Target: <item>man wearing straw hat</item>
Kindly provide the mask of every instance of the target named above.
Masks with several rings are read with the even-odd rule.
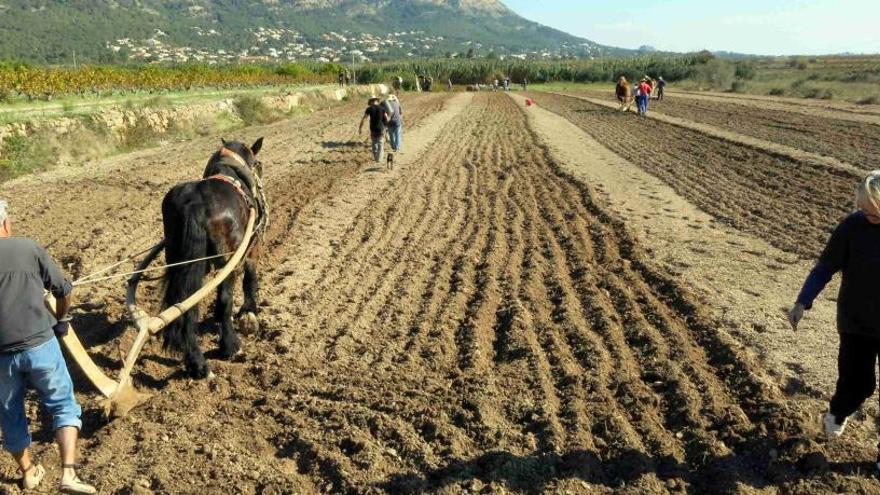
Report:
[[[360,135],[363,130],[363,125],[368,118],[370,123],[371,143],[371,147],[374,159],[378,163],[382,162],[384,151],[384,144],[386,125],[389,119],[386,108],[379,104],[380,98],[374,95],[369,98],[367,107],[360,123],[359,130]]]
[[[31,459],[28,448],[31,442],[24,400],[28,386],[36,390],[44,407],[53,416],[53,426],[62,461],[62,474],[60,488],[62,492],[84,494],[96,493],[95,488],[81,481],[76,474],[76,445],[81,422],[81,409],[74,396],[73,385],[56,336],[62,337],[67,333],[69,324],[67,313],[71,303],[72,284],[64,278],[60,270],[45,250],[32,240],[25,238],[12,238],[12,227],[5,201],[0,200],[0,427],[3,437],[3,447],[12,454],[22,475],[22,488],[29,489],[38,486],[47,472]],[[44,290],[50,291],[57,300],[56,314],[51,315],[44,305]]]

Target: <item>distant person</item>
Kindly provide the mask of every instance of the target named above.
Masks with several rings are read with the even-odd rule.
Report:
[[[426,91],[430,92],[432,88],[433,84],[434,81],[432,76],[428,76],[426,79]]]
[[[492,88],[493,92],[497,92],[497,91],[499,88],[499,80],[494,78]]]
[[[648,109],[648,105],[650,96],[652,89],[649,81],[647,77],[644,77],[639,84],[638,89],[639,95],[637,101],[639,113],[641,115],[647,115]]]
[[[521,84],[522,84],[522,90],[525,91],[528,89],[528,78],[526,78],[524,77]]]
[[[344,73],[344,81],[346,86],[352,84],[353,80],[352,75],[350,71],[346,69]]]
[[[509,90],[509,78],[504,78],[503,81],[503,88],[505,92],[508,92]]]
[[[396,95],[391,94],[383,103],[388,117],[388,133],[391,146],[394,152],[401,152],[403,128],[403,118],[402,107]]]
[[[60,490],[65,493],[96,494],[95,488],[79,479],[76,472],[76,446],[81,426],[81,408],[76,399],[72,381],[58,341],[68,333],[72,286],[43,247],[30,239],[12,236],[12,225],[5,201],[0,200],[0,315],[0,425],[4,447],[16,461],[23,489],[28,490],[38,486],[46,474],[45,468],[30,457],[31,440],[25,404],[28,388],[35,389],[40,401],[53,420],[51,424],[61,460]],[[55,313],[50,313],[44,303],[44,290],[50,292],[56,299]]]
[[[371,96],[368,100],[368,105],[360,122],[359,129],[359,134],[362,134],[364,122],[369,119],[371,142],[371,148],[374,159],[377,163],[381,163],[384,153],[384,143],[386,127],[388,120],[388,115],[384,106],[380,105],[380,99],[376,96]]]
[[[425,88],[425,77],[422,75],[418,75],[417,80],[417,90],[420,92],[424,90]]]
[[[341,88],[345,86],[345,75],[344,71],[340,71],[338,75],[338,82]]]
[[[637,113],[641,114],[640,99],[641,94],[640,83],[634,83],[636,84],[631,84],[632,101],[635,101]]]
[[[398,92],[402,89],[403,83],[403,79],[401,76],[397,76],[393,79],[392,84],[393,88]]]
[[[666,82],[661,75],[658,77],[657,86],[657,100],[663,100],[664,96],[664,91],[666,84]]]
[[[824,416],[824,432],[831,438],[843,435],[849,417],[875,392],[877,363],[880,352],[880,293],[877,289],[877,282],[880,278],[880,179],[880,170],[873,170],[858,184],[855,196],[855,211],[842,220],[834,230],[815,266],[809,274],[788,317],[793,330],[797,330],[798,323],[833,276],[840,271],[842,275],[840,289],[836,300],[837,308],[836,326],[839,334],[838,375],[835,392],[830,401],[828,412]]]
[[[454,89],[453,84],[451,80],[451,78],[450,77],[447,81],[447,91],[451,92]]]
[[[616,96],[619,103],[619,110],[624,112],[629,111],[632,101],[632,86],[623,75],[619,79],[615,89]]]

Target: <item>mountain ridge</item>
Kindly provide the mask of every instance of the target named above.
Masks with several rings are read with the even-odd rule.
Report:
[[[522,58],[597,57],[631,54],[635,51],[606,46],[522,18],[498,0],[181,0],[0,0],[0,58],[42,63],[70,64],[75,55],[80,62],[99,63],[150,62],[229,62],[254,59],[289,61],[314,60],[330,61],[377,60],[447,56],[465,56],[471,49],[478,56],[490,54]]]

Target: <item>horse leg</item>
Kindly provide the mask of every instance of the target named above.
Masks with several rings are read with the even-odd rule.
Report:
[[[233,298],[234,276],[233,274],[221,283],[218,289],[217,297],[215,307],[215,319],[219,327],[219,344],[221,357],[228,359],[236,355],[240,349],[240,340],[233,327],[232,317],[233,309]]]
[[[244,294],[244,299],[243,304],[237,316],[238,324],[238,328],[241,333],[247,335],[252,334],[259,330],[259,323],[257,318],[258,308],[257,304],[259,288],[259,282],[255,260],[248,258],[244,264],[243,290]]]
[[[179,327],[183,335],[181,340],[183,344],[184,362],[187,371],[190,376],[195,379],[202,379],[208,377],[210,370],[207,362],[199,345],[196,331],[198,324],[198,313],[195,309],[191,309],[187,315],[183,316],[184,320]]]
[[[204,227],[205,213],[203,209],[190,206],[188,200],[194,193],[191,184],[174,187],[165,197],[162,204],[163,222],[166,244],[166,262],[173,263],[205,257],[207,246],[207,234]],[[176,353],[182,354],[187,372],[192,378],[206,378],[209,374],[209,369],[198,343],[196,332],[200,311],[196,305],[164,329],[164,347]],[[170,267],[165,275],[166,287],[164,299],[164,307],[168,307],[183,301],[200,288],[207,268],[205,262],[200,262]]]

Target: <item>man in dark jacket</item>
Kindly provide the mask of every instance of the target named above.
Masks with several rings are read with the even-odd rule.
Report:
[[[27,386],[36,389],[44,406],[52,415],[56,441],[59,447],[62,465],[61,491],[69,493],[96,494],[94,487],[82,482],[76,475],[76,444],[81,423],[81,409],[74,396],[73,385],[56,336],[62,337],[68,330],[68,310],[70,306],[72,285],[67,281],[46,251],[32,240],[25,238],[12,238],[12,227],[5,201],[0,200],[0,428],[3,434],[3,446],[17,461],[22,477],[22,487],[28,489],[36,487],[45,475],[45,469],[32,461],[28,448],[31,442],[24,400]],[[55,315],[50,314],[44,304],[44,293],[47,289],[57,300]]]
[[[364,122],[369,120],[371,139],[371,147],[374,159],[378,163],[382,162],[384,151],[384,143],[386,127],[389,118],[386,108],[380,104],[380,99],[376,96],[371,96],[368,101],[368,105],[360,122],[359,130],[359,134],[362,133]]]

